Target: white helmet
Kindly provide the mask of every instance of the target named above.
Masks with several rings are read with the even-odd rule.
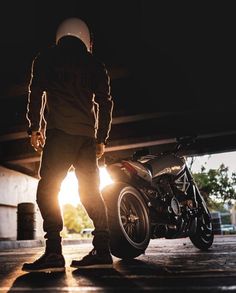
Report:
[[[65,20],[59,25],[59,26],[57,30],[56,37],[56,44],[62,37],[67,36],[74,36],[80,39],[86,46],[88,51],[91,52],[91,40],[90,33],[88,27],[84,21],[78,18],[69,18]]]

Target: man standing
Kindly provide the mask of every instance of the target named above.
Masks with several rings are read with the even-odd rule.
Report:
[[[60,233],[63,227],[63,221],[58,200],[58,195],[61,183],[71,166],[74,166],[76,175],[79,181],[79,192],[81,201],[94,224],[93,250],[81,260],[72,261],[71,267],[112,267],[112,258],[109,247],[109,235],[106,210],[99,188],[99,171],[97,163],[97,159],[103,155],[111,126],[113,103],[110,93],[110,87],[109,78],[105,66],[92,55],[92,45],[90,32],[85,22],[78,18],[70,18],[63,21],[58,28],[55,45],[39,53],[34,60],[32,66],[31,78],[29,86],[29,96],[26,116],[29,122],[28,132],[31,144],[36,151],[42,151],[40,170],[40,178],[37,190],[37,201],[43,220],[43,227],[45,232],[46,246],[45,253],[38,259],[32,263],[25,263],[21,269],[28,272],[49,271],[64,271],[65,261],[62,252],[61,238]]]

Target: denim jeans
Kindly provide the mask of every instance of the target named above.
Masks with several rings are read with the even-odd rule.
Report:
[[[37,190],[37,201],[43,220],[43,228],[46,233],[45,237],[48,243],[52,242],[60,241],[60,232],[63,227],[63,220],[58,200],[58,195],[61,183],[67,174],[69,168],[73,165],[75,169],[75,173],[79,182],[79,192],[81,201],[93,223],[95,228],[93,242],[94,247],[102,250],[107,248],[109,239],[106,208],[99,189],[99,171],[97,163],[95,138],[77,135],[71,135],[57,129],[49,129],[46,134],[46,141],[42,155],[39,174],[40,178]]]

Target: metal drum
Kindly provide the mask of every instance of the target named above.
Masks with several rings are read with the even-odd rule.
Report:
[[[17,209],[17,240],[30,240],[35,239],[36,230],[35,209],[35,203],[26,202],[18,204]]]

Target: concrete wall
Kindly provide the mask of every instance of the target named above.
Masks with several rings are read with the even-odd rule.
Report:
[[[24,202],[31,202],[35,204],[36,216],[36,239],[39,239],[43,237],[42,223],[42,219],[36,203],[36,192],[38,180],[29,176],[8,169],[0,166],[0,239],[7,239],[16,240],[17,236],[17,204]]]

